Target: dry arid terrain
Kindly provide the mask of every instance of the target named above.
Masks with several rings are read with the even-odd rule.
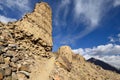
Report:
[[[82,56],[78,54],[74,54],[69,46],[63,46],[59,48],[57,52],[52,53],[52,47],[54,46],[52,40],[52,12],[50,7],[47,3],[43,2],[39,3],[37,3],[33,12],[25,15],[22,19],[15,22],[9,22],[8,24],[0,23],[0,80],[120,80],[120,74],[102,69],[102,68],[86,61]]]

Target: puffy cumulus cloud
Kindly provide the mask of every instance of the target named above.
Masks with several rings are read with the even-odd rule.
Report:
[[[2,15],[0,15],[0,21],[4,23],[6,23],[16,21],[16,19],[6,17]]]
[[[112,44],[109,44],[105,45],[100,45],[96,47],[90,48],[84,48],[86,49],[81,48],[73,50],[74,53],[75,51],[75,53],[83,55],[86,59],[88,59],[92,57],[102,60],[118,68],[120,68],[120,45]]]
[[[23,13],[26,11],[29,11],[30,9],[29,4],[29,0],[2,0],[1,2],[0,0],[0,4],[1,4],[11,9],[17,9],[17,11],[19,11]]]
[[[120,0],[114,0],[114,4],[113,4],[115,7],[120,6]]]

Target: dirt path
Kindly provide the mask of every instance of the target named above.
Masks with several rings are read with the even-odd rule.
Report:
[[[32,72],[30,76],[31,76],[30,79],[31,80],[49,80],[49,77],[50,73],[54,67],[55,58],[53,57],[49,59],[37,60],[36,61],[36,62],[33,68],[32,67]]]

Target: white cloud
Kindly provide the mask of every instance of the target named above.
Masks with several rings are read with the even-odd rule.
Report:
[[[113,43],[117,41],[111,36],[107,38],[111,41],[108,42],[113,42]]]
[[[23,13],[26,11],[29,11],[30,9],[29,4],[29,0],[1,0],[3,1],[0,0],[0,4],[4,5],[9,8],[13,10],[16,9],[18,10],[16,11],[19,11]]]
[[[76,36],[74,39],[78,39],[84,37],[85,36],[94,30],[98,27],[100,20],[101,22],[102,16],[106,15],[105,14],[105,11],[107,12],[108,9],[106,9],[104,12],[104,8],[106,8],[105,2],[106,4],[107,0],[106,1],[104,0],[75,0],[74,5],[75,5],[74,10],[75,14],[74,17],[76,21],[83,22],[85,25],[86,23],[86,26],[84,30],[82,31],[77,35]]]
[[[69,34],[69,38],[72,38],[74,40],[79,39],[85,36],[97,28],[98,28],[99,25],[102,18],[110,8],[110,6],[108,6],[108,3],[112,0],[61,0],[60,4],[58,4],[58,7],[55,14],[56,14],[54,18],[54,22],[53,22],[55,26],[55,28],[54,28],[57,33],[57,30],[62,31],[64,28],[66,32],[69,30],[70,30],[71,33],[70,32]],[[75,35],[70,34],[76,32],[77,29],[78,31],[78,27],[82,27],[80,25],[82,24],[85,25],[83,29],[83,26],[82,29],[79,33],[74,36]],[[73,27],[75,24],[75,26],[71,31],[71,27],[67,27],[70,25],[68,24],[73,24]],[[69,23],[67,23],[67,19],[68,19],[71,18]],[[67,41],[65,42],[69,41],[63,38],[64,42]],[[67,15],[71,14],[73,15],[69,16]],[[63,13],[62,14],[62,15],[59,14]],[[71,41],[68,42],[69,43]]]
[[[4,12],[4,15],[2,14],[2,15],[0,15],[0,21],[4,23],[7,23],[7,22],[13,22],[13,21],[16,21],[16,19],[10,18],[8,16],[10,16],[10,13],[7,11],[7,9],[10,9],[13,13],[14,14],[14,12],[17,13],[18,15],[16,18],[20,17],[19,18],[22,17],[27,12],[31,11],[32,8],[30,7],[30,1],[29,0],[0,0],[0,3],[1,5],[0,5],[0,10],[2,10]],[[6,9],[6,8],[8,8]],[[4,9],[5,8],[5,9]],[[6,15],[7,15],[7,16]],[[15,17],[15,16],[14,16]]]
[[[119,34],[108,37],[108,38],[110,41],[108,42],[117,43],[115,42],[120,42],[120,32]]]
[[[120,6],[120,0],[114,0],[114,5],[113,3],[114,7]]]
[[[65,25],[66,25],[66,21],[65,20],[68,14],[69,4],[72,2],[69,0],[61,0],[61,2],[58,6],[57,11],[56,9],[56,14],[54,19],[54,23],[56,26]],[[63,20],[58,19],[60,18],[60,16],[59,18],[60,14],[61,13],[63,12],[63,16],[62,14]],[[61,25],[61,23],[62,23],[62,24]]]
[[[101,4],[103,4],[103,0],[98,0],[100,1],[96,0],[85,0],[87,1],[81,0],[75,0],[75,5],[74,3],[75,7],[74,9],[75,13],[75,17],[77,18],[81,18],[81,16],[85,16],[83,18],[84,21],[85,19],[85,23],[89,24],[90,26],[94,26],[98,25],[99,22],[101,18],[102,6],[105,6]]]
[[[63,15],[68,15],[69,13],[68,14],[68,9],[71,8],[71,10],[75,11],[73,13],[75,14],[73,16],[77,22],[79,20],[80,22],[80,20],[84,22],[86,24],[90,26],[97,26],[98,25],[103,13],[102,10],[103,10],[103,6],[106,6],[104,5],[105,1],[106,0],[98,0],[100,1],[92,0],[84,0],[86,1],[82,0],[73,0],[75,1],[67,0],[61,0],[61,2],[58,6],[58,9],[56,13],[58,13],[56,15],[58,20],[59,14],[62,10],[64,12]],[[73,6],[70,6],[71,3],[73,3]],[[67,17],[68,16],[63,16],[63,18]],[[57,21],[56,18],[55,20]]]
[[[74,52],[82,55],[87,59],[88,59],[92,57],[102,60],[118,68],[120,68],[120,45],[106,44],[108,45],[100,45],[96,47],[90,48],[84,48],[86,49],[81,48],[73,50]]]
[[[54,18],[54,22],[53,23],[55,26],[54,30],[59,33],[59,32],[63,30],[70,32],[69,34],[69,38],[72,38],[74,40],[79,39],[87,35],[93,31],[97,28],[98,28],[100,23],[102,20],[103,16],[107,15],[106,14],[110,9],[120,5],[120,0],[61,0],[57,7],[56,13],[54,14],[56,14]],[[78,27],[82,27],[82,30],[80,30],[78,34],[74,35],[70,34],[76,32],[77,32],[79,31],[75,31],[81,28]],[[63,41],[61,42],[65,42],[69,43],[70,41],[65,38],[64,39],[62,35]],[[71,26],[70,28],[69,24],[73,24],[73,27],[75,24],[75,26],[71,31]],[[69,17],[71,18],[69,23],[67,23],[67,19],[69,19]],[[111,41],[112,43],[114,39],[111,38]],[[79,26],[83,24],[84,25],[84,29],[83,26]],[[73,14],[71,15],[69,16],[69,14]],[[117,5],[115,6],[112,5]],[[62,12],[62,16],[61,14]]]
[[[2,15],[0,15],[0,22],[6,23],[16,21],[16,19],[6,17]]]

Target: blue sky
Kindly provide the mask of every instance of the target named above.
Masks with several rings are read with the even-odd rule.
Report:
[[[54,42],[53,51],[56,51],[59,47],[63,45],[67,45],[71,46],[71,47],[75,53],[78,53],[82,55],[87,59],[91,57],[94,57],[105,61],[117,67],[119,67],[120,65],[120,0],[44,0],[44,1],[49,3],[52,8],[53,14],[53,40]],[[6,23],[10,21],[15,21],[21,18],[27,13],[32,11],[35,5],[35,3],[39,2],[41,0],[0,0],[0,21]]]

